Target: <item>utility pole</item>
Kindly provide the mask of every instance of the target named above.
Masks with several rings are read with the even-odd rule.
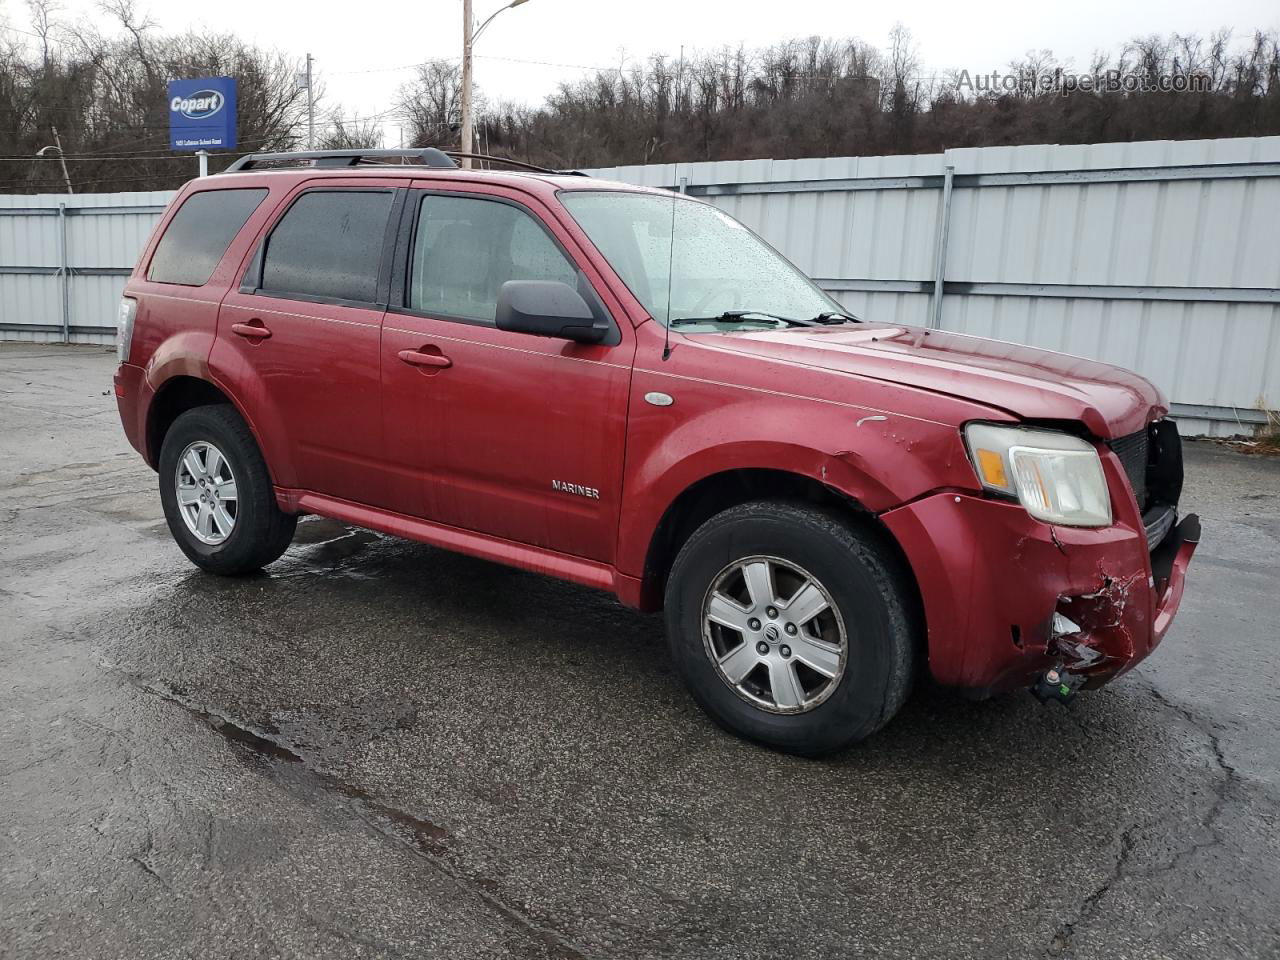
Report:
[[[55,127],[51,127],[52,131],[58,151],[61,169],[68,194],[73,193],[71,183],[65,161],[65,156],[59,135]]]
[[[56,127],[50,126],[56,144],[40,148],[35,155],[42,158],[49,150],[57,149],[60,162],[61,170],[66,188],[68,194],[72,194],[73,190],[66,165],[60,138]]]
[[[489,24],[502,12],[524,4],[528,0],[512,0],[497,10],[481,23],[478,27],[474,27],[472,8],[472,0],[463,0],[463,42],[460,151],[466,153],[474,152],[474,140],[472,108],[472,50],[474,42]],[[470,158],[463,157],[461,161],[463,167],[470,168],[472,164]]]
[[[463,51],[462,70],[460,151],[466,153],[473,152],[472,85],[472,64],[473,22],[472,0],[463,0]],[[470,157],[461,157],[461,163],[464,168],[471,168],[472,164]]]
[[[312,55],[308,52],[306,56],[306,76],[307,98],[308,128],[308,150],[314,150],[315,138],[314,102],[313,84]]]

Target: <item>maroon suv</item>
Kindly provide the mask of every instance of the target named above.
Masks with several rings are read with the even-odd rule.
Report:
[[[128,439],[159,473],[162,504],[173,536],[192,562],[216,574],[240,574],[273,562],[290,544],[298,515],[313,513],[611,591],[626,605],[665,611],[673,660],[699,704],[728,729],[791,752],[821,753],[868,735],[895,714],[921,670],[941,683],[985,693],[1024,686],[1058,699],[1121,674],[1153,651],[1177,610],[1200,524],[1176,517],[1182,478],[1180,442],[1162,394],[1142,377],[1101,363],[1013,344],[856,319],[753,233],[713,206],[678,195],[545,170],[465,171],[438,150],[416,152],[376,151],[253,156],[180,190],[147,245],[120,302],[117,398]]]

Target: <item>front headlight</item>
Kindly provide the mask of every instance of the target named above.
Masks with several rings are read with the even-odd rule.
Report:
[[[965,427],[965,438],[978,478],[986,489],[1016,498],[1032,516],[1047,523],[1083,527],[1108,526],[1113,522],[1109,494],[1098,451],[1083,439],[1058,431],[974,423]]]
[[[118,359],[121,364],[129,360],[132,336],[137,308],[137,299],[123,296],[118,306],[116,340]]]

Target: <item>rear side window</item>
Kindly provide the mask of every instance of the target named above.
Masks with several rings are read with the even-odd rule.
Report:
[[[207,282],[233,239],[267,194],[267,189],[219,189],[198,192],[188,196],[171,220],[155,251],[148,270],[148,281],[199,287]]]
[[[293,203],[270,234],[263,259],[261,287],[263,294],[374,303],[377,298],[378,275],[387,223],[393,200],[393,191],[355,190],[317,190],[306,192]]]

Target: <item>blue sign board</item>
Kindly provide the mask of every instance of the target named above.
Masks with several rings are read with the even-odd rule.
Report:
[[[172,81],[168,84],[170,147],[174,151],[229,150],[237,147],[236,80],[230,77],[205,77]]]

